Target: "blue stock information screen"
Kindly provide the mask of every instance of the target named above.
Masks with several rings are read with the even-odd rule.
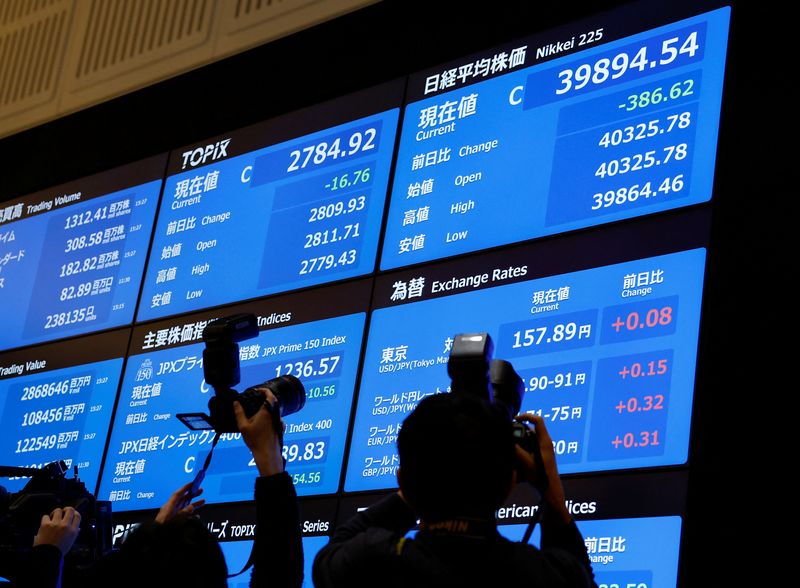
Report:
[[[69,468],[77,466],[79,475],[91,493],[96,485],[122,367],[123,358],[118,358],[0,380],[0,426],[4,434],[0,446],[0,464],[8,466],[41,467],[54,461],[64,460]],[[20,491],[28,479],[4,479],[3,484],[9,492]]]
[[[204,382],[202,360],[203,344],[193,344],[130,356],[127,364],[98,498],[113,501],[114,511],[159,508],[173,491],[192,479],[203,463],[213,441],[214,431],[190,431],[174,415],[186,412],[206,412],[208,399],[215,392]],[[307,403],[301,411],[285,418],[286,427],[283,450],[287,469],[300,496],[337,493],[365,319],[364,312],[264,331],[256,338],[240,343],[241,381],[238,391],[287,373],[299,377],[306,389]],[[252,500],[257,468],[239,433],[222,435],[203,483],[204,497],[210,503]]]
[[[0,350],[96,331],[132,322],[161,185],[159,180],[81,201],[79,197],[75,202],[0,226],[0,306],[3,310],[3,327],[0,331]]]
[[[598,588],[637,588],[676,587],[677,577],[681,523],[681,518],[676,516],[577,521],[577,525],[583,536]],[[502,535],[513,541],[521,540],[528,525],[499,525],[498,529]],[[530,542],[538,546],[540,542],[540,530],[537,526]]]
[[[524,382],[522,410],[544,418],[585,543],[598,588],[657,588],[677,586],[680,541],[691,469],[688,465],[706,263],[714,257],[711,227],[724,194],[713,193],[731,9],[718,2],[635,2],[483,51],[240,129],[107,172],[0,204],[0,465],[38,467],[63,459],[101,500],[113,502],[116,530],[125,533],[194,479],[213,447],[215,431],[189,429],[176,415],[205,412],[215,391],[204,379],[202,331],[213,319],[245,312],[257,315],[258,336],[239,342],[240,392],[283,374],[298,376],[306,391],[305,407],[286,418],[282,456],[300,500],[306,586],[310,586],[313,559],[348,517],[397,487],[398,439],[405,418],[429,395],[451,392],[447,364],[457,334],[489,333],[496,358],[509,361]],[[210,507],[202,517],[217,536],[231,573],[240,570],[253,546],[256,465],[240,433],[221,434],[201,487]],[[523,508],[534,509],[531,491],[513,489],[510,514],[496,513],[499,533],[518,541],[525,531]],[[431,52],[429,63],[477,44],[456,42],[450,50]],[[8,492],[20,492],[28,478],[4,478]],[[228,580],[230,588],[247,586],[250,572]],[[396,70],[390,61],[375,80]]]
[[[567,49],[584,46],[584,50],[530,67],[521,67],[525,56],[538,58],[542,47],[519,46],[501,61],[469,63],[427,78],[435,95],[408,105],[405,110],[380,267],[385,270],[702,202],[711,199],[730,9],[724,8],[600,45],[603,28],[564,41]],[[510,70],[506,74],[449,91],[440,91],[476,76],[481,65]]]
[[[374,268],[399,112],[396,108],[168,177],[138,315],[141,321],[370,273]]]
[[[346,492],[395,487],[398,462],[395,443],[403,419],[425,396],[449,390],[446,365],[455,333],[488,332],[495,344],[494,358],[509,360],[526,384],[522,410],[542,415],[554,441],[560,472],[568,473],[682,464],[687,456],[705,256],[705,249],[692,250],[378,309],[372,314],[345,482]],[[449,288],[449,281],[425,284],[432,292]]]

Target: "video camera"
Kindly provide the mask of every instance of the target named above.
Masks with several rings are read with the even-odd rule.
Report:
[[[451,393],[474,395],[497,407],[512,423],[512,430],[516,443],[533,456],[536,464],[536,479],[531,482],[542,493],[549,486],[536,433],[527,424],[514,420],[516,415],[520,412],[525,390],[523,381],[508,361],[493,358],[494,346],[489,333],[476,333],[474,334],[459,334],[454,337],[446,370],[451,379]]]
[[[112,550],[112,502],[96,500],[78,477],[76,466],[73,479],[65,477],[68,469],[64,460],[47,464],[42,469],[7,466],[0,466],[0,477],[11,477],[22,476],[31,478],[20,492],[5,495],[0,508],[0,545],[21,552],[29,550],[38,531],[43,516],[58,508],[72,507],[81,514],[80,532],[70,551],[65,557],[65,567],[86,568]]]
[[[305,389],[299,379],[291,375],[283,375],[246,389],[242,394],[231,388],[239,383],[241,378],[238,342],[258,336],[257,318],[252,314],[238,314],[213,321],[204,328],[203,337],[206,347],[203,352],[203,364],[205,381],[214,388],[215,394],[208,402],[210,417],[200,413],[183,413],[176,416],[191,429],[212,429],[219,433],[239,433],[232,402],[239,401],[247,417],[253,417],[265,404],[277,423],[280,418],[294,413],[302,409],[306,400]],[[268,388],[278,401],[272,407],[256,388]]]

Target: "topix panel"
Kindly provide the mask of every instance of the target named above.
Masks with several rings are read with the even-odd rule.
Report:
[[[576,24],[411,77],[403,122],[380,267],[389,269],[708,201],[712,192],[730,10],[728,6],[679,20],[676,7],[655,15],[652,5],[640,4],[596,17],[591,24]]]
[[[50,462],[63,460],[70,469],[74,467],[90,492],[95,491],[130,332],[124,330],[86,337],[77,341],[57,343],[0,355],[0,426],[4,432],[0,446],[0,465],[40,468]],[[27,478],[3,480],[3,486],[13,492],[22,489]]]
[[[0,207],[0,306],[3,310],[3,327],[0,331],[0,349],[12,348],[100,330],[132,323],[149,244],[166,162],[164,155],[155,157],[29,195]]]
[[[185,312],[370,273],[374,268],[403,89],[402,81],[385,85],[243,129],[212,141],[173,152],[138,314],[139,321]]]
[[[383,277],[376,288],[376,309],[372,314],[345,482],[346,492],[395,487],[398,459],[395,442],[403,420],[424,396],[450,391],[446,364],[455,333],[488,332],[494,341],[496,358],[510,361],[526,384],[522,409],[542,416],[548,426],[562,473],[583,472],[682,464],[687,458],[706,249],[699,248],[528,280],[536,265],[536,249],[517,251],[430,270]]]
[[[304,384],[308,401],[301,411],[285,418],[284,457],[299,496],[337,493],[371,286],[371,281],[359,281],[218,310],[216,314],[191,315],[165,323],[150,324],[136,328],[122,385],[98,498],[113,501],[115,512],[159,507],[175,489],[191,480],[202,465],[214,439],[214,431],[190,431],[174,416],[179,413],[206,412],[208,400],[215,392],[204,381],[202,330],[214,318],[245,312],[256,313],[261,331],[257,338],[240,342],[241,383],[238,391],[285,374],[296,375]],[[209,503],[251,500],[258,470],[239,433],[222,435],[203,483],[204,497]]]

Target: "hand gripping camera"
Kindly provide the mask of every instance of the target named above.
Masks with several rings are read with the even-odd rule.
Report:
[[[246,389],[242,394],[231,388],[239,383],[241,379],[238,342],[258,336],[257,318],[252,314],[238,314],[213,321],[204,328],[203,337],[206,347],[203,352],[203,364],[205,381],[214,388],[215,394],[208,402],[210,417],[200,413],[184,413],[176,416],[191,429],[213,429],[218,433],[235,433],[239,432],[232,403],[238,401],[248,417],[253,417],[265,404],[277,423],[280,418],[301,410],[305,404],[306,396],[303,385],[297,377],[290,375],[280,376]],[[273,407],[269,405],[257,388],[268,388],[278,401]]]
[[[204,480],[217,441],[222,433],[238,433],[239,429],[233,407],[234,401],[239,402],[246,416],[251,418],[265,405],[271,415],[274,429],[279,437],[281,444],[283,432],[280,419],[301,410],[305,406],[306,396],[304,386],[297,377],[290,375],[280,376],[250,387],[240,394],[232,388],[240,382],[241,377],[239,347],[237,343],[257,336],[259,331],[256,316],[252,314],[238,314],[212,321],[204,328],[203,337],[206,347],[203,352],[204,380],[214,388],[215,394],[208,402],[209,416],[202,413],[183,413],[175,416],[191,429],[213,429],[216,433],[212,446],[201,469],[197,472],[190,489],[193,496]],[[258,388],[268,388],[277,400],[273,405],[268,402]],[[252,565],[254,554],[252,550],[248,561],[238,573],[230,574],[228,578],[240,575]]]
[[[494,346],[488,332],[475,334],[459,334],[454,337],[447,368],[451,381],[451,393],[474,395],[497,407],[512,423],[513,433],[516,443],[533,456],[536,464],[536,479],[531,482],[541,493],[547,489],[548,482],[536,433],[527,424],[513,420],[521,408],[525,390],[522,380],[508,361],[493,358]]]

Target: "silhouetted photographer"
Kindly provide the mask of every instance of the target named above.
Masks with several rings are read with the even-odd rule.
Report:
[[[399,467],[397,475],[400,491],[382,500],[337,529],[330,543],[320,551],[314,562],[313,577],[316,588],[371,586],[460,586],[595,587],[585,544],[566,506],[563,488],[558,474],[552,442],[541,417],[525,414],[512,420],[520,406],[524,387],[509,363],[491,359],[492,347],[487,334],[456,337],[448,366],[452,381],[452,392],[425,397],[403,423],[398,438]],[[534,482],[542,493],[541,548],[504,539],[498,532],[494,515],[518,480]],[[407,536],[420,517],[419,531],[413,539]]]
[[[241,432],[243,440],[251,452],[259,475],[255,480],[256,530],[252,552],[244,571],[252,564],[250,587],[301,588],[303,580],[303,555],[298,502],[292,479],[284,470],[282,417],[301,409],[305,402],[305,391],[300,381],[292,376],[281,376],[248,388],[241,394],[232,387],[240,383],[239,342],[256,336],[258,332],[256,317],[251,314],[240,314],[211,321],[202,334],[207,347],[203,353],[205,381],[216,390],[209,402],[209,413],[184,413],[175,415],[190,428],[216,431],[212,447],[195,479],[176,490],[162,507],[154,521],[143,524],[129,535],[114,558],[104,562],[107,568],[97,575],[102,581],[98,585],[137,588],[144,586],[186,586],[216,588],[227,588],[229,571],[217,540],[193,513],[203,504],[201,485],[221,433]]]
[[[117,552],[105,560],[95,574],[91,586],[129,588],[187,586],[207,588],[227,588],[229,572],[224,557],[216,538],[194,512],[203,505],[202,489],[191,481],[174,492],[162,507],[154,520],[141,525],[130,534]],[[247,414],[238,400],[233,400],[231,408],[244,441],[252,453],[259,475],[255,481],[256,529],[252,558],[251,588],[301,588],[303,580],[303,555],[297,498],[291,478],[284,470],[282,454],[282,430],[270,407],[277,401],[268,387],[256,387],[253,392],[262,398],[262,406],[251,415]]]
[[[55,461],[38,468],[0,466],[0,477],[29,477],[23,489],[11,495],[0,485],[0,574],[18,588],[54,588],[61,585],[63,572],[68,577],[78,574],[105,555],[110,548],[111,538],[110,503],[95,500],[78,476],[76,467],[73,477],[67,477],[68,468],[64,461]]]

